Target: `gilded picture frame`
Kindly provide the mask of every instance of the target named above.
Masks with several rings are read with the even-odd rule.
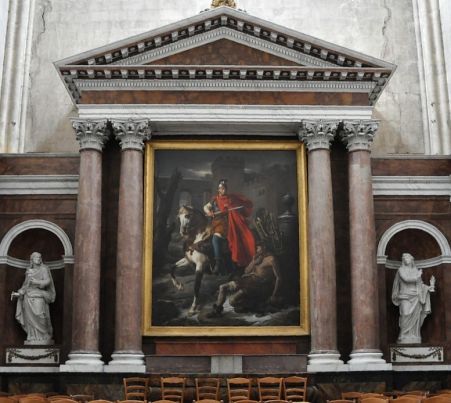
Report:
[[[306,153],[303,143],[294,141],[153,141],[146,144],[145,157],[143,285],[143,336],[240,336],[309,335],[309,303],[307,237],[307,198]],[[214,300],[218,298],[221,285],[234,281],[235,289],[228,287],[230,292],[245,286],[234,269],[240,269],[243,279],[251,269],[238,266],[230,260],[232,268],[225,268],[230,271],[217,275],[211,254],[202,282],[200,302],[192,313],[188,308],[189,299],[196,287],[194,279],[196,265],[187,265],[180,274],[176,273],[176,282],[172,281],[171,272],[177,258],[193,255],[193,250],[179,233],[180,221],[176,219],[178,212],[187,204],[197,205],[196,210],[204,212],[209,198],[214,200],[219,176],[221,181],[227,180],[243,193],[251,193],[254,197],[253,204],[259,209],[246,219],[257,243],[264,245],[266,261],[276,262],[281,280],[278,284],[276,296],[251,299],[253,303],[259,300],[258,310],[252,307],[243,311],[235,298],[235,305],[225,303],[226,310],[218,315],[210,315]],[[176,285],[182,283],[182,278],[186,284],[178,295]],[[257,268],[257,254],[249,265]],[[288,185],[289,192],[283,195],[276,192],[284,193]],[[291,303],[286,296],[292,295]],[[283,239],[278,244],[274,239]],[[226,210],[226,215],[233,214]],[[277,250],[276,244],[282,245]],[[228,245],[233,249],[229,239]]]

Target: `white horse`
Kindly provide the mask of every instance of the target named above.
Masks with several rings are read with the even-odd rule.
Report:
[[[206,251],[211,247],[211,233],[208,220],[202,212],[190,206],[183,206],[179,210],[178,217],[180,221],[180,234],[185,240],[184,244],[185,256],[174,264],[171,269],[171,279],[174,286],[180,291],[184,288],[183,284],[176,278],[175,273],[176,269],[184,266],[195,265],[194,295],[192,304],[187,314],[192,315],[199,311],[199,294],[203,275],[210,264],[210,260]]]

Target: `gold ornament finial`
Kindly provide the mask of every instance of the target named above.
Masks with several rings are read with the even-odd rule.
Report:
[[[237,6],[235,1],[233,0],[212,0],[211,7],[211,8],[215,8],[223,6],[227,6],[232,8],[236,8]]]

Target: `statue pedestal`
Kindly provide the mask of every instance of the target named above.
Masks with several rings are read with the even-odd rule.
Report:
[[[6,352],[5,361],[6,365],[34,365],[32,366],[41,365],[53,365],[58,366],[60,363],[60,348],[53,346],[44,346],[32,346],[10,347],[6,348]]]
[[[444,347],[440,346],[408,345],[410,344],[401,345],[399,344],[390,346],[390,359],[393,364],[401,363],[399,364],[414,363],[439,363],[444,361]]]

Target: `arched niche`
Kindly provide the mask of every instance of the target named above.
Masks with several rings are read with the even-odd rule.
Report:
[[[69,307],[65,305],[66,295],[70,289],[69,280],[72,275],[70,268],[73,262],[73,250],[71,241],[65,231],[58,225],[49,221],[39,220],[30,220],[17,224],[8,231],[0,242],[0,292],[3,297],[3,308],[0,313],[0,327],[4,329],[2,335],[0,331],[1,347],[8,345],[22,345],[25,338],[25,334],[15,319],[16,301],[11,301],[9,297],[12,291],[19,289],[23,285],[25,271],[29,264],[29,259],[32,252],[36,251],[41,253],[44,263],[50,267],[57,295],[54,303],[50,305],[50,311],[56,344],[62,344],[65,323],[70,320]]]
[[[379,283],[382,290],[381,294],[381,326],[384,330],[380,337],[385,340],[385,344],[395,344],[399,330],[398,324],[399,314],[399,308],[394,305],[391,300],[392,288],[397,269],[401,263],[401,257],[403,253],[409,253],[414,256],[416,265],[423,270],[423,281],[428,284],[432,275],[436,276],[437,284],[437,291],[431,295],[432,313],[426,319],[421,331],[423,343],[442,343],[446,338],[445,309],[445,277],[442,265],[451,262],[451,250],[447,238],[437,227],[427,222],[418,220],[407,220],[395,224],[385,231],[378,244],[377,257],[380,270]]]

